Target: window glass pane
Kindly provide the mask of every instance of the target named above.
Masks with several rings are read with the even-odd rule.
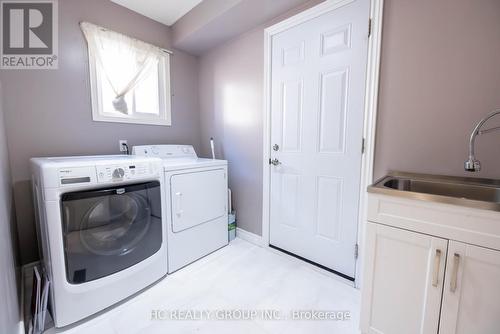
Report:
[[[140,82],[134,89],[125,95],[125,101],[128,109],[125,113],[115,110],[113,105],[116,95],[110,83],[106,74],[112,74],[113,78],[120,82],[121,70],[137,60],[135,54],[129,50],[120,49],[119,52],[113,47],[113,43],[110,42],[110,46],[100,50],[105,54],[101,55],[113,60],[111,65],[107,62],[110,68],[103,69],[100,63],[91,58],[96,72],[91,73],[92,87],[92,96],[98,99],[96,104],[99,109],[93,112],[95,121],[111,121],[133,123],[163,125],[170,125],[169,118],[170,120],[170,84],[168,77],[164,79],[164,74],[168,73],[170,65],[168,55],[166,54],[145,72],[141,74]]]
[[[128,93],[125,97],[128,107],[128,114],[131,115],[136,112],[150,114],[158,116],[160,115],[159,96],[159,66],[154,66],[145,75],[143,81],[132,91]],[[112,102],[115,98],[115,94],[104,73],[101,72],[101,81],[103,112],[115,116],[127,116],[122,113],[114,109]],[[135,93],[135,111],[134,109],[133,98]]]
[[[114,109],[112,102],[115,98],[115,94],[111,86],[102,71],[99,76],[101,82],[102,98],[102,103],[103,113],[108,114],[115,116],[120,116],[125,117],[126,115]],[[132,114],[133,103],[132,98],[132,94],[130,93],[125,96],[125,100],[128,106],[129,110],[129,114]]]
[[[159,74],[158,70],[158,66],[154,66],[145,77],[143,81],[137,86],[134,93],[135,95],[135,100],[136,106],[135,112],[151,114],[159,116],[160,115],[159,96],[159,82],[158,78]]]

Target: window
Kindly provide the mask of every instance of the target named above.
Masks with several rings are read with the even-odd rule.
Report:
[[[97,121],[161,125],[171,125],[170,78],[170,55],[164,50],[141,41],[136,40],[121,34],[84,22],[81,26],[87,40],[89,48],[89,62],[93,120]]]

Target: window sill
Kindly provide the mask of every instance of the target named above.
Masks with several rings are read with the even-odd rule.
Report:
[[[162,126],[170,126],[172,125],[170,120],[153,119],[149,120],[145,119],[130,119],[118,117],[95,117],[94,115],[93,120],[95,122],[120,123],[127,124],[147,125]]]

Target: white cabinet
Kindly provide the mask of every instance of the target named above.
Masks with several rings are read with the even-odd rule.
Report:
[[[440,327],[439,334],[466,334],[470,333],[479,334],[495,334],[500,333],[500,251],[488,249],[458,242],[450,241],[446,269],[446,274],[442,306]]]
[[[499,214],[481,210],[467,210],[449,205],[442,205],[376,195],[369,198],[369,211],[366,231],[364,277],[362,288],[361,333],[394,334],[428,333],[451,334],[500,334],[500,245]]]
[[[363,333],[386,334],[437,333],[439,318],[447,245],[447,240],[378,224],[368,223],[365,245],[366,249],[364,283],[362,288],[363,296],[361,325]]]

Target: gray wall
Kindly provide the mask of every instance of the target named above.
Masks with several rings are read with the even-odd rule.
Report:
[[[216,141],[216,150],[217,156],[229,160],[229,179],[230,187],[233,193],[233,201],[237,214],[238,227],[258,235],[262,235],[262,200],[263,94],[264,66],[263,62],[264,28],[322,1],[314,0],[307,3],[286,13],[266,24],[242,35],[235,39],[201,56],[200,61],[199,89],[200,95],[200,113],[203,139],[214,137]],[[204,140],[202,144],[202,152],[208,156],[209,148],[208,141]]]
[[[239,226],[253,233],[261,234],[261,215],[263,52],[263,25],[203,55],[201,60],[176,50],[172,63],[173,105],[173,127],[162,127],[91,122],[86,46],[77,22],[87,20],[167,48],[171,45],[171,29],[105,0],[60,0],[60,69],[56,71],[0,71],[0,79],[4,84],[4,109],[15,194],[22,263],[36,260],[36,245],[29,185],[28,159],[33,156],[117,153],[117,139],[129,139],[129,144],[166,143],[190,143],[207,156],[209,152],[208,137],[215,136],[219,155],[230,162],[230,181],[238,214]],[[442,174],[463,174],[463,161],[466,157],[467,136],[476,121],[495,107],[500,107],[500,19],[500,1],[449,0],[437,1],[386,0],[385,5],[379,112],[375,169],[377,178],[391,169]],[[478,140],[478,155],[485,169],[476,176],[500,177],[500,162],[497,142],[499,134],[491,134]],[[273,21],[277,21],[301,10],[296,9]],[[313,0],[306,7],[322,1]]]
[[[487,134],[477,140],[477,155],[483,164],[483,171],[476,174],[463,172],[463,163],[467,157],[467,147],[468,137],[475,123],[482,117],[500,105],[500,0],[471,1],[467,0],[419,0],[385,0],[379,109],[375,172],[377,178],[391,169],[396,170],[442,174],[478,176],[500,178],[500,133]],[[489,125],[500,125],[500,119]]]
[[[165,26],[106,0],[59,0],[59,70],[0,71],[0,79],[4,83],[5,115],[12,174],[15,190],[15,199],[18,222],[19,239],[22,262],[27,263],[37,259],[37,250],[29,180],[29,157],[41,156],[104,154],[118,154],[118,139],[128,139],[129,145],[140,144],[176,143],[191,144],[198,148],[200,142],[198,104],[198,62],[197,58],[175,50],[172,62],[172,126],[168,127],[96,122],[92,122],[88,71],[87,46],[77,23],[84,20],[92,22],[166,48],[170,47],[170,29]]]
[[[467,138],[475,122],[500,104],[500,4],[498,0],[471,1],[467,0],[422,1],[402,0],[385,0],[379,110],[375,164],[375,176],[379,177],[391,169],[418,172],[459,175],[463,173],[463,163],[466,157]],[[261,235],[262,130],[263,52],[263,26],[215,49],[200,58],[200,93],[202,128],[203,137],[216,136],[219,152],[230,162],[230,184],[233,189],[240,228]],[[499,134],[490,134],[478,140],[478,156],[484,164],[484,171],[473,176],[500,177],[500,152],[498,148]],[[203,151],[208,154],[208,145],[203,145]]]
[[[217,157],[227,159],[229,163],[229,184],[233,194],[233,204],[237,212],[238,226],[246,230],[260,235],[262,227],[261,221],[262,203],[262,126],[263,38],[262,29],[246,34],[235,41],[217,49],[200,58],[200,79],[199,83],[200,97],[200,113],[203,138],[215,137]],[[209,153],[209,145],[204,142],[202,146],[204,155]]]
[[[14,210],[12,204],[12,188],[8,158],[3,110],[1,84],[0,87],[0,302],[0,333],[17,333],[19,329],[20,314],[18,294],[19,289],[17,276],[16,250],[16,237],[14,217]]]

